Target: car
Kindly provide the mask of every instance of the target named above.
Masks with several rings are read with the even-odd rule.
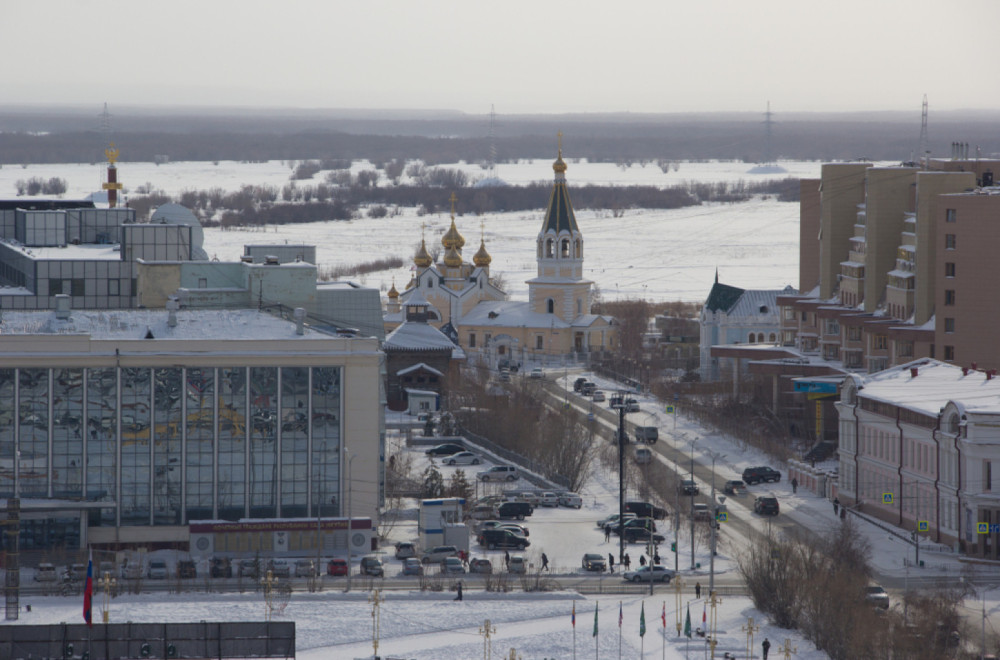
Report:
[[[695,481],[691,479],[682,479],[678,487],[679,490],[682,495],[691,496],[698,495],[700,491]]]
[[[583,555],[582,562],[582,567],[585,571],[600,572],[606,571],[607,566],[605,557],[603,554],[593,553],[587,553]]]
[[[584,396],[592,396],[593,392],[597,389],[595,383],[588,381],[581,385],[580,394]]]
[[[557,494],[553,492],[548,491],[542,493],[540,497],[540,505],[543,507],[557,507],[559,504],[559,499]]]
[[[508,529],[516,533],[526,537],[530,537],[529,530],[526,526],[511,522],[500,522],[500,524],[495,526],[494,529]]]
[[[615,513],[608,516],[600,521],[597,522],[597,526],[602,529],[615,526],[619,518],[619,514]],[[628,512],[625,512],[623,516],[625,520],[632,518],[637,518],[636,514]]]
[[[571,493],[563,493],[559,494],[558,501],[559,505],[561,506],[580,509],[582,506],[582,497],[575,493],[569,492]]]
[[[515,574],[525,574],[526,572],[527,563],[523,557],[519,556],[512,556],[509,561],[508,566],[508,572]]]
[[[658,564],[639,567],[637,570],[627,571],[622,575],[624,580],[636,583],[661,582],[669,584],[675,575],[674,571]]]
[[[379,558],[371,555],[360,558],[360,574],[375,577],[384,577],[384,566]]]
[[[640,407],[638,402],[633,398],[627,398],[624,403],[626,412],[628,413],[635,412],[640,412]]]
[[[626,512],[634,513],[638,517],[652,518],[660,520],[667,518],[668,512],[664,509],[643,501],[627,501],[624,506]]]
[[[415,557],[417,553],[414,543],[410,542],[397,542],[395,545],[395,553],[394,555],[396,559],[403,559]]]
[[[651,445],[656,443],[658,440],[658,427],[654,426],[636,426],[634,435],[638,441],[641,441]]]
[[[489,520],[485,520],[479,521],[474,525],[474,532],[478,535],[483,531],[487,529],[492,529],[501,526],[506,522],[493,519]]]
[[[196,563],[192,560],[180,560],[177,564],[177,577],[181,579],[192,579],[197,577]]]
[[[692,507],[691,516],[693,520],[703,522],[711,520],[711,513],[707,504],[699,502],[695,502]]]
[[[583,377],[579,377],[574,380],[573,388],[574,392],[579,392],[581,389],[583,384],[587,382],[587,378]]]
[[[471,452],[466,451],[462,451],[444,459],[443,462],[447,465],[455,465],[464,464],[479,465],[481,461],[479,457]]]
[[[889,596],[883,587],[877,584],[867,585],[865,592],[865,600],[880,609],[889,609],[890,605],[890,600]]]
[[[106,574],[110,576],[115,576],[115,566],[113,562],[109,561],[101,561],[99,565],[97,573],[93,576],[96,578],[104,576]]]
[[[533,379],[544,379],[544,373],[543,369],[539,367],[532,368],[528,376]]]
[[[458,557],[458,548],[453,545],[442,545],[433,547],[425,551],[421,558],[422,564],[434,563],[438,563],[442,560],[448,557]]]
[[[212,557],[210,560],[210,566],[209,573],[212,578],[231,578],[233,573],[231,560],[227,557]]]
[[[741,480],[730,480],[725,482],[723,489],[724,493],[731,496],[739,496],[747,493],[746,484]]]
[[[422,576],[424,573],[424,569],[419,559],[415,557],[408,557],[403,560],[402,565],[401,575],[406,576]]]
[[[497,516],[496,505],[479,504],[474,507],[470,516],[474,520],[483,521],[495,518]]]
[[[493,574],[493,566],[490,560],[482,558],[471,559],[469,563],[469,573],[488,574]]]
[[[440,574],[465,574],[466,572],[463,563],[459,557],[447,557],[440,562]]]
[[[40,563],[37,568],[33,579],[37,582],[56,582],[58,579],[56,568],[52,563]]]
[[[512,466],[497,465],[477,474],[477,478],[482,482],[493,481],[516,481],[519,477],[519,473],[516,467]]]
[[[760,496],[755,499],[754,506],[754,512],[763,515],[778,515],[780,508],[777,498],[772,496]]]
[[[526,502],[503,502],[497,509],[497,517],[504,519],[510,519],[515,518],[522,521],[525,517],[531,516],[533,512],[533,507]]]
[[[347,576],[349,571],[348,563],[346,559],[340,558],[334,558],[329,560],[327,567],[327,574],[331,576]]]
[[[500,528],[488,530],[484,530],[480,535],[478,539],[480,544],[490,550],[501,549],[514,549],[523,550],[530,546],[530,541],[524,536],[513,530]]]
[[[632,527],[626,529],[624,533],[623,538],[626,543],[636,543],[638,542],[647,543],[651,541],[655,544],[663,543],[666,539],[662,534],[658,534],[644,527]]]
[[[611,438],[611,442],[617,445],[619,442],[619,438],[621,438],[623,444],[629,444],[630,440],[627,432],[622,431],[620,432],[616,429],[613,433]]]
[[[147,573],[147,577],[150,579],[166,579],[169,577],[169,573],[166,561],[159,559],[154,559],[149,562]]]
[[[239,577],[247,577],[253,579],[257,579],[259,576],[259,564],[258,560],[251,558],[246,558],[239,561],[238,569]]]
[[[627,530],[639,528],[643,528],[655,532],[657,529],[654,521],[650,518],[632,518],[624,520],[624,529]],[[617,535],[621,535],[622,526],[617,524],[610,526],[610,531]]]
[[[608,403],[610,408],[620,408],[624,406],[624,399],[621,395],[617,394],[612,394],[608,399]]]
[[[606,396],[604,392],[600,390],[595,390],[592,395],[592,402],[602,402],[606,401]]]
[[[278,578],[282,577],[287,578],[291,576],[291,567],[286,559],[271,559],[268,563],[268,571],[272,577]]]
[[[532,506],[533,508],[540,505],[541,501],[541,497],[539,494],[528,491],[518,493],[508,500],[509,501],[525,502]]]
[[[636,446],[634,453],[634,459],[637,464],[642,465],[648,464],[652,461],[653,455],[652,451],[647,446]]]
[[[443,443],[445,444],[440,444],[425,451],[425,455],[430,456],[450,456],[466,450],[464,446],[454,443]]]
[[[318,572],[316,562],[314,559],[299,559],[295,561],[294,568],[295,577],[315,577]]]
[[[742,480],[748,485],[765,482],[772,482],[776,483],[780,481],[781,476],[779,472],[767,466],[758,466],[756,467],[750,467],[745,469],[742,474]]]
[[[510,371],[507,369],[501,369],[499,373],[499,380],[505,382],[509,382],[511,378]]]

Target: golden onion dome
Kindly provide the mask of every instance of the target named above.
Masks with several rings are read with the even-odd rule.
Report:
[[[387,298],[394,300],[398,299],[399,293],[396,288],[395,289],[394,280],[390,289],[387,293]]]
[[[485,247],[485,243],[481,239],[481,244],[479,249],[473,257],[473,263],[478,267],[485,267],[490,265],[492,259]]]
[[[426,248],[425,241],[422,239],[421,245],[413,259],[416,266],[423,268],[429,267],[433,262],[433,261]]]
[[[563,174],[567,171],[567,166],[562,157],[561,140],[562,142],[562,134],[561,130],[558,134],[558,155],[556,160],[553,165],[553,169],[556,174]]]
[[[462,258],[455,246],[451,246],[448,250],[443,260],[445,265],[445,266],[454,268],[462,266]]]
[[[452,217],[451,226],[441,240],[443,246],[449,249],[454,247],[460,251],[465,244],[465,239],[458,231],[455,222],[454,217]]]

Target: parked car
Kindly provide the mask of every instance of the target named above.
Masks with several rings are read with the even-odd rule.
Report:
[[[694,521],[703,522],[711,521],[712,518],[710,510],[707,503],[695,502],[692,509],[691,515]]]
[[[493,528],[495,529],[508,529],[516,533],[526,537],[530,536],[529,530],[526,526],[511,522],[501,522]]]
[[[607,566],[604,554],[592,553],[587,553],[583,555],[582,564],[582,568],[587,571],[600,572],[606,571]]]
[[[652,518],[640,518],[636,517],[634,518],[625,519],[623,525],[616,523],[609,526],[611,532],[617,535],[621,534],[622,526],[626,530],[637,528],[644,528],[655,532],[657,529],[655,523]]]
[[[430,456],[449,456],[467,450],[464,446],[454,443],[443,443],[445,444],[440,444],[425,451],[425,455]]]
[[[380,559],[377,557],[369,555],[361,558],[360,565],[360,574],[376,577],[384,577],[384,567]]]
[[[510,370],[505,368],[500,370],[499,375],[499,380],[505,382],[509,382],[511,378]]]
[[[747,493],[746,484],[741,480],[730,480],[725,482],[723,488],[723,492],[731,496],[739,496]]]
[[[557,507],[559,504],[559,499],[556,493],[552,492],[543,492],[540,497],[540,505],[544,507]]]
[[[606,528],[615,526],[619,519],[619,514],[612,514],[597,522],[597,526],[603,530]],[[632,513],[626,512],[622,518],[626,520],[632,518],[637,518],[636,514]]]
[[[40,563],[37,568],[33,579],[37,582],[56,582],[58,579],[56,568],[52,563]]]
[[[491,467],[487,470],[477,474],[477,478],[481,481],[514,481],[519,478],[519,474],[517,468],[513,466],[507,466],[499,465]]]
[[[640,412],[640,408],[639,404],[636,399],[632,398],[627,398],[624,403],[625,407],[627,413],[636,412]]]
[[[826,460],[836,453],[838,447],[836,442],[826,441],[822,441],[810,449],[803,457],[804,462],[820,462]]]
[[[442,545],[430,548],[423,553],[421,560],[423,564],[434,563],[438,563],[444,558],[458,555],[458,550],[456,546],[452,545]]]
[[[600,390],[595,390],[592,395],[592,402],[602,402],[606,401],[606,396],[604,392]]]
[[[98,571],[94,574],[94,579],[102,577],[106,574],[110,576],[115,576],[115,566],[113,562],[109,561],[101,561],[99,564]]]
[[[626,543],[647,543],[651,541],[655,544],[663,543],[665,538],[662,534],[658,534],[644,527],[632,527],[625,530],[623,538]]]
[[[575,379],[573,386],[574,392],[579,392],[581,389],[583,384],[587,382],[587,379],[584,377],[579,377]]]
[[[629,581],[637,583],[662,582],[669,585],[674,576],[674,571],[658,564],[650,566],[641,566],[637,570],[627,571],[623,574],[623,579]]]
[[[294,570],[295,577],[305,577],[310,578],[316,576],[318,572],[315,559],[299,559],[295,561]]]
[[[508,566],[508,573],[522,574],[526,574],[527,563],[523,557],[519,556],[511,556]]]
[[[213,578],[231,578],[233,573],[231,560],[227,557],[213,557],[210,561],[210,576]]]
[[[643,465],[650,463],[653,457],[652,451],[647,446],[636,446],[634,453],[634,457],[636,464]]]
[[[271,574],[271,576],[277,578],[282,577],[287,578],[291,576],[291,567],[286,559],[277,558],[269,560],[267,569]]]
[[[440,573],[448,575],[459,574],[465,574],[466,572],[462,561],[457,557],[447,557],[440,562]]]
[[[177,564],[177,577],[181,579],[192,579],[197,577],[197,570],[195,561],[191,560],[180,560]]]
[[[476,535],[487,529],[492,529],[500,526],[507,523],[503,521],[493,519],[489,520],[478,521],[474,526],[474,531]]]
[[[149,562],[147,573],[147,577],[150,579],[166,579],[169,577],[169,573],[166,561],[159,559],[154,559]]]
[[[582,497],[575,493],[561,493],[558,498],[560,506],[568,507],[580,509],[582,506]]]
[[[331,576],[347,576],[349,571],[348,563],[346,559],[340,558],[334,558],[329,560],[327,567],[327,574]]]
[[[485,521],[494,518],[498,515],[496,505],[491,505],[481,504],[474,507],[470,516],[474,520]]]
[[[638,517],[652,518],[661,520],[666,518],[668,512],[664,509],[643,501],[627,501],[624,506],[626,512],[634,513]]]
[[[480,535],[478,540],[481,545],[491,550],[494,550],[499,548],[524,550],[530,545],[530,541],[524,536],[512,530],[500,528],[496,528],[488,530],[484,530]]]
[[[411,558],[416,556],[416,546],[411,542],[397,542],[395,545],[395,559],[402,559]]]
[[[530,504],[523,502],[503,502],[497,509],[498,518],[505,519],[515,518],[521,520],[528,516],[532,515],[533,509]]]
[[[83,580],[86,578],[87,570],[87,564],[77,563],[79,564],[73,564],[67,565],[66,572],[65,574],[67,579],[73,581]]]
[[[510,499],[510,501],[514,501],[527,502],[533,508],[539,506],[541,503],[541,496],[538,494],[530,491],[526,491],[516,495],[515,497]]]
[[[889,609],[890,603],[889,595],[881,585],[873,584],[866,587],[865,592],[865,600],[878,608],[885,609]]]
[[[424,574],[424,569],[419,559],[415,557],[410,557],[403,560],[403,564],[401,574],[405,576],[420,576]]]
[[[678,487],[681,494],[688,496],[698,495],[700,491],[695,481],[691,479],[682,479]]]
[[[777,498],[772,496],[760,496],[755,499],[754,506],[754,511],[761,515],[778,515],[780,508]]]
[[[238,569],[240,577],[247,577],[253,579],[257,579],[259,576],[259,564],[258,560],[251,558],[246,558],[239,561]]]
[[[469,573],[492,574],[493,570],[493,566],[490,560],[482,558],[471,559],[469,563]]]
[[[461,464],[468,465],[478,465],[481,463],[481,459],[476,455],[471,452],[463,451],[452,455],[449,457],[442,460],[447,465],[452,465],[452,466]]]
[[[544,379],[544,373],[543,369],[539,367],[534,367],[536,368],[532,368],[528,376],[533,379]]]
[[[780,472],[767,466],[748,467],[743,471],[742,478],[744,482],[748,485],[764,482],[779,482],[781,477]]]
[[[619,442],[619,436],[622,439],[621,444],[629,444],[630,440],[627,432],[622,431],[621,433],[616,429],[613,433],[611,442],[617,445]]]
[[[651,445],[656,443],[658,439],[658,427],[654,426],[637,426],[634,433],[637,441],[641,441]]]

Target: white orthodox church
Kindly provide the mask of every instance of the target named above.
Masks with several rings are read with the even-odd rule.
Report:
[[[529,298],[528,302],[508,300],[506,293],[490,283],[490,258],[483,238],[470,264],[461,255],[466,241],[457,230],[453,205],[451,226],[441,239],[445,254],[439,264],[433,261],[423,240],[414,258],[416,273],[404,292],[398,293],[393,285],[388,294],[385,328],[387,334],[403,322],[403,308],[408,298],[419,293],[428,305],[427,322],[437,327],[459,345],[469,358],[480,357],[495,365],[504,363],[517,364],[566,356],[579,359],[616,348],[618,327],[614,317],[592,314],[592,282],[583,277],[584,239],[575,217],[565,181],[566,164],[561,157],[561,146],[554,165],[555,181],[536,244],[537,276],[528,280]]]

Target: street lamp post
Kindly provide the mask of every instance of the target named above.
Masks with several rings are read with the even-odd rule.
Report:
[[[716,545],[718,521],[718,505],[716,501],[715,480],[715,461],[724,459],[726,455],[713,451],[708,451],[712,461],[712,484],[711,507],[713,518],[710,522],[711,528],[710,567],[710,574],[709,593],[714,595],[714,559],[716,552]]]
[[[695,550],[695,526],[694,503],[695,499],[694,488],[690,488],[690,509],[689,507],[691,522],[690,521],[691,545],[691,570],[696,569]],[[690,440],[691,448],[691,459],[690,478],[694,482],[694,459],[695,439]]]
[[[619,563],[622,564],[624,557],[624,520],[625,484],[624,465],[625,423],[624,423],[626,408],[624,401],[625,395],[624,391],[619,391],[618,396],[619,403],[617,404],[619,421],[617,437],[619,465],[619,517],[617,523],[619,531]]]
[[[346,591],[350,591],[351,587],[352,563],[352,484],[352,464],[356,455],[345,448],[344,452],[348,457],[347,503],[348,517],[347,539],[348,553]]]

